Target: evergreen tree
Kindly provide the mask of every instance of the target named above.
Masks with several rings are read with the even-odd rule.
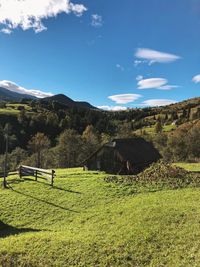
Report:
[[[162,120],[158,120],[155,126],[155,133],[161,133],[163,129],[163,127],[161,121]]]

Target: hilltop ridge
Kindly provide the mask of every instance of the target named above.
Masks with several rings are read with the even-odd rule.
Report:
[[[39,101],[46,102],[51,102],[55,101],[69,108],[75,108],[73,107],[81,108],[96,109],[98,109],[90,104],[91,103],[80,101],[75,101],[63,94],[59,94],[49,97],[44,98]]]

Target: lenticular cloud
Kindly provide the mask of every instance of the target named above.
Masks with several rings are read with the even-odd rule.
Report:
[[[167,53],[154,50],[146,48],[138,48],[135,54],[136,57],[140,59],[142,59],[148,62],[149,64],[150,65],[154,63],[168,63],[173,62],[181,58],[181,57],[176,55]],[[141,61],[136,61],[135,63],[139,64],[143,62]]]
[[[77,16],[81,16],[87,9],[84,5],[80,4],[75,4],[68,0],[0,0],[0,23],[2,26],[1,31],[5,33],[11,33],[12,30],[20,26],[24,30],[32,29],[36,32],[40,32],[47,29],[41,20],[51,17],[55,17],[61,13],[67,13],[65,14],[73,13]]]

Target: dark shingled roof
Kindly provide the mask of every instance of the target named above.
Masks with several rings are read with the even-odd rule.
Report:
[[[115,149],[116,149],[123,159],[132,163],[137,164],[145,163],[150,162],[153,160],[157,160],[161,157],[159,153],[150,142],[148,142],[142,138],[138,137],[134,138],[122,139],[115,139],[110,143],[109,143],[104,146],[111,146]]]
[[[97,154],[105,147],[111,148],[112,149],[118,152],[121,157],[123,161],[128,161],[131,163],[138,164],[142,164],[151,162],[159,160],[161,157],[159,153],[155,148],[152,143],[148,142],[142,138],[140,137],[136,137],[134,138],[118,139],[114,139],[110,142],[105,144],[95,152],[88,158],[82,163],[84,163],[91,159],[92,158]]]

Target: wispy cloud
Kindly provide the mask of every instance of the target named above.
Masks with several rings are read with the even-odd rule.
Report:
[[[2,87],[11,91],[22,94],[26,94],[34,96],[40,98],[48,97],[54,95],[51,93],[49,93],[38,90],[32,89],[27,89],[23,87],[18,85],[15,83],[11,81],[3,80],[1,80],[0,83],[0,87]]]
[[[157,78],[141,79],[137,79],[142,77],[142,76],[140,77],[137,77],[136,80],[138,80],[138,89],[153,89],[166,90],[170,90],[178,87],[180,86],[174,85],[170,85],[168,84],[168,80],[164,78]]]
[[[120,111],[127,110],[127,107],[121,106],[98,106],[99,109],[110,111]]]
[[[192,78],[192,81],[195,83],[200,83],[200,74],[197,75]]]
[[[136,78],[137,81],[139,81],[143,80],[143,76],[142,75],[138,75]]]
[[[8,28],[4,28],[0,30],[0,32],[5,33],[3,34],[8,34],[8,35],[12,33],[12,30]]]
[[[170,90],[181,87],[177,85],[171,85],[167,84],[167,85],[160,86],[160,87],[156,89],[165,90]]]
[[[150,106],[148,107],[153,106],[151,107],[160,106],[164,106],[176,103],[177,101],[169,99],[148,99],[150,100],[146,100],[142,102],[142,105],[146,106]]]
[[[122,94],[118,95],[114,95],[107,97],[118,104],[125,104],[130,103],[140,98],[141,97],[143,96],[139,94]]]
[[[96,14],[92,14],[91,19],[92,19],[91,24],[92,26],[98,28],[102,26],[103,24],[103,19],[101,15]]]
[[[182,57],[173,54],[162,52],[146,48],[139,48],[136,50],[135,57],[138,59],[136,60],[135,61],[135,65],[142,64],[140,63],[145,63],[145,62],[149,64],[150,65],[154,63],[168,63],[173,62],[181,58]]]
[[[145,63],[147,61],[141,60],[135,60],[134,63],[135,68],[136,67],[140,65],[141,64]]]
[[[33,29],[37,33],[48,29],[46,27],[43,23],[43,20],[51,17],[55,17],[61,13],[67,13],[65,14],[73,13],[77,16],[81,16],[87,9],[84,5],[80,4],[75,4],[68,0],[40,0],[42,1],[34,0],[23,0],[19,1],[13,0],[0,0],[0,24],[5,27],[0,31],[9,34],[14,28],[20,27],[24,30]]]
[[[122,65],[118,64],[116,64],[116,67],[122,71],[126,70],[125,69]]]

